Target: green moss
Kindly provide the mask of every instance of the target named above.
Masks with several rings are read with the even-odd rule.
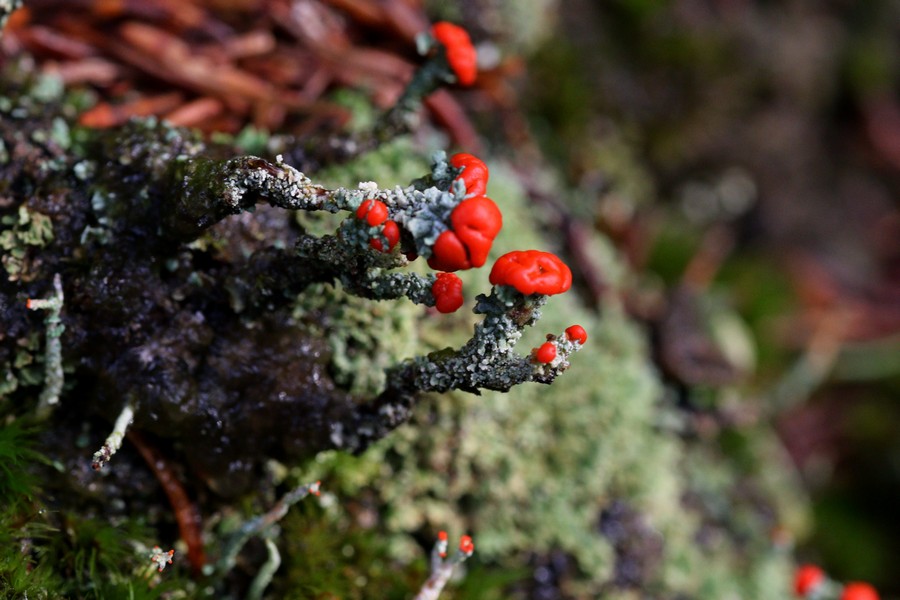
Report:
[[[381,188],[390,188],[397,185],[406,186],[413,180],[421,177],[423,173],[429,172],[431,164],[428,154],[414,148],[411,139],[402,137],[391,141],[347,164],[323,169],[315,174],[316,180],[327,187],[346,187],[352,189],[356,188],[359,182],[376,180]]]
[[[410,598],[408,593],[427,578],[427,568],[424,561],[402,567],[389,558],[386,541],[378,532],[359,525],[344,512],[341,519],[325,518],[320,508],[303,506],[285,518],[285,577],[279,581],[272,596],[286,599],[335,598],[354,600],[377,597],[389,600]]]
[[[185,597],[195,587],[177,572],[168,572],[165,583],[153,577],[147,549],[140,541],[153,545],[153,534],[137,519],[116,521],[49,510],[45,507],[36,470],[47,461],[33,450],[34,436],[16,422],[0,427],[0,497],[5,498],[0,513],[0,596],[7,598],[65,598],[106,599],[131,598],[140,599]],[[172,595],[174,590],[181,590],[179,595]]]
[[[338,285],[317,284],[307,289],[298,299],[293,316],[305,325],[303,329],[311,335],[327,337],[332,353],[331,364],[332,374],[336,382],[362,397],[371,397],[383,391],[385,381],[385,369],[415,354],[417,339],[414,317],[421,313],[421,309],[405,299],[386,302],[372,301],[348,294]]]
[[[517,569],[531,556],[561,551],[574,558],[578,573],[573,583],[583,596],[594,596],[617,580],[622,561],[633,560],[641,570],[643,588],[664,599],[682,593],[695,598],[780,597],[772,590],[786,590],[791,560],[768,539],[776,513],[780,523],[796,525],[802,499],[793,492],[797,483],[783,476],[785,463],[772,436],[756,430],[746,434],[755,442],[726,454],[710,448],[710,442],[688,442],[679,435],[684,417],[664,400],[664,386],[652,369],[644,334],[611,298],[598,317],[581,308],[574,294],[550,298],[538,328],[521,341],[520,352],[539,343],[543,335],[578,322],[588,330],[588,346],[572,359],[572,368],[551,386],[522,385],[507,394],[487,393],[477,396],[459,393],[431,398],[420,406],[411,425],[403,427],[356,460],[335,454],[319,456],[314,474],[336,488],[341,504],[362,497],[380,510],[380,525],[394,559],[405,563],[422,559],[426,552],[416,540],[432,539],[438,529],[474,534],[478,557],[495,574],[498,567]],[[514,177],[499,165],[492,165],[491,194],[505,214],[505,228],[495,243],[494,256],[515,248],[548,247],[532,230],[534,215]],[[618,498],[625,498],[646,528],[651,542],[627,555],[597,529],[601,512]],[[602,240],[598,240],[596,257],[614,285],[627,280],[626,273]],[[422,343],[434,340],[437,348],[448,342],[438,321],[423,321]],[[745,482],[758,492],[768,508],[762,512],[733,491]],[[484,271],[464,273],[468,296],[486,286]],[[481,593],[501,593],[509,579],[487,577],[484,584],[498,587]],[[682,501],[689,496],[710,500],[711,506],[691,507]],[[630,598],[628,587],[613,588],[612,598]],[[709,547],[698,543],[698,536],[710,530]],[[663,541],[659,553],[654,552],[653,535]]]

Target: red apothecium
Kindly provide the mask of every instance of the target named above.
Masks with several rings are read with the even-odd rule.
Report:
[[[439,273],[431,288],[432,294],[435,299],[435,306],[438,311],[442,313],[452,313],[459,309],[463,304],[462,283],[459,277],[451,273]]]
[[[449,163],[454,167],[462,170],[461,174],[456,178],[463,181],[468,196],[483,196],[486,192],[487,183],[489,178],[489,172],[486,164],[480,159],[470,154],[464,153],[459,153],[454,155],[449,159]]]
[[[571,287],[572,277],[571,271],[558,257],[551,253],[534,250],[510,252],[500,257],[493,266],[489,279],[492,285],[500,285],[511,286],[524,295],[538,294],[553,295],[565,292]]]
[[[840,600],[879,600],[879,595],[873,586],[867,583],[861,582],[851,582],[846,584],[840,597]]]
[[[587,334],[585,330],[582,326],[576,324],[569,327],[565,330],[566,337],[571,341],[575,342],[576,341],[580,344],[585,344],[587,339]]]
[[[387,250],[383,250],[383,245],[380,239],[374,238],[370,240],[370,246],[376,250],[388,252],[394,248],[400,239],[400,229],[396,222],[392,220],[387,220],[384,224],[382,231],[383,234],[387,240],[388,244]]]
[[[477,53],[466,30],[454,24],[442,21],[434,24],[431,31],[435,39],[444,47],[447,60],[460,84],[466,86],[473,84],[477,76]]]
[[[493,201],[485,196],[480,196],[465,200],[455,207],[451,214],[451,228],[440,235],[434,245],[428,263],[431,268],[448,272],[481,267],[486,261],[493,242],[502,227],[502,214]]]
[[[383,202],[376,200],[365,200],[359,207],[356,212],[357,219],[364,220],[370,226],[378,226],[385,222],[388,217],[388,208]]]
[[[794,579],[794,590],[797,596],[805,598],[810,592],[825,580],[825,573],[820,567],[810,564],[800,566],[795,572]]]
[[[534,351],[534,356],[537,361],[544,364],[547,364],[553,361],[557,355],[557,347],[550,341],[544,343]]]

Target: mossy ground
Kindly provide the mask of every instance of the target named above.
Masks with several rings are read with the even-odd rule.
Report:
[[[358,458],[328,453],[301,470],[331,483],[334,505],[322,516],[339,529],[365,533],[406,569],[420,569],[429,543],[440,529],[471,533],[477,541],[478,554],[467,566],[472,570],[454,597],[499,598],[534,592],[541,584],[533,578],[543,558],[560,552],[571,558],[560,593],[567,597],[632,598],[648,594],[656,598],[786,598],[793,563],[789,552],[770,536],[776,527],[802,527],[805,506],[776,439],[762,426],[725,431],[706,440],[685,433],[685,418],[650,361],[646,330],[624,315],[613,290],[598,316],[582,308],[574,295],[553,298],[544,309],[538,330],[521,342],[525,348],[539,343],[543,333],[558,332],[577,321],[589,331],[588,347],[573,359],[573,368],[551,386],[526,385],[505,394],[488,393],[478,396],[456,393],[430,398],[418,407],[414,420]],[[515,247],[546,247],[547,242],[534,229],[533,211],[515,175],[494,163],[489,192],[509,217],[493,251],[497,256]],[[417,321],[422,345],[451,344],[471,326],[467,316],[430,316]],[[626,540],[604,533],[604,513],[621,502],[634,514]],[[623,281],[629,274],[603,240],[598,238],[599,256],[612,281]],[[487,286],[486,273],[465,274],[468,296]],[[301,584],[304,560],[301,555],[287,574]],[[532,579],[532,584],[517,589],[512,582]]]

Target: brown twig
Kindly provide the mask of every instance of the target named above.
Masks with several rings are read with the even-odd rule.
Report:
[[[194,576],[200,575],[206,560],[202,537],[202,521],[200,513],[195,503],[190,499],[184,486],[175,473],[170,464],[162,453],[150,444],[137,432],[129,431],[127,435],[128,439],[138,450],[159,481],[170,502],[178,525],[181,537],[188,549],[187,556]]]

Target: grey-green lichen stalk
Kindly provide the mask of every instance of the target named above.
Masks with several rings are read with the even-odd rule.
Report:
[[[106,439],[100,449],[94,453],[92,461],[92,468],[99,471],[105,464],[109,462],[113,455],[120,449],[128,428],[133,422],[135,411],[134,403],[128,399],[116,420],[112,431]]]
[[[375,182],[361,182],[357,189],[338,188],[331,190],[316,184],[306,175],[284,162],[279,154],[274,163],[254,156],[244,156],[221,161],[199,158],[182,157],[174,177],[179,193],[173,196],[165,221],[164,235],[182,241],[190,241],[227,216],[250,210],[261,201],[285,210],[323,211],[334,213],[357,210],[363,202],[372,200],[383,203],[388,209],[391,219],[410,233],[418,254],[427,258],[437,237],[449,227],[448,221],[453,210],[465,197],[465,187],[452,179],[460,172],[447,163],[444,153],[436,153],[431,175],[416,181],[406,188],[380,189]],[[359,221],[347,220],[340,230],[344,242],[355,240],[363,248],[377,231],[360,225]]]
[[[542,295],[525,296],[508,287],[502,286],[494,288],[489,296],[480,295],[474,313],[485,315],[485,319],[476,325],[473,337],[458,350],[441,350],[405,363],[391,372],[391,377],[422,391],[445,392],[452,389],[472,391],[479,389],[507,391],[515,385],[533,380],[535,369],[531,361],[526,357],[516,354],[513,350],[522,333],[524,327],[534,324],[540,315],[538,308],[546,302],[547,297]]]
[[[64,301],[64,295],[60,275],[56,274],[53,279],[53,295],[46,299],[29,299],[26,306],[31,310],[46,310],[45,325],[46,329],[45,372],[44,388],[41,393],[35,413],[38,419],[45,419],[59,402],[64,380],[64,376],[62,360],[62,351],[60,339],[65,329],[60,317]]]

